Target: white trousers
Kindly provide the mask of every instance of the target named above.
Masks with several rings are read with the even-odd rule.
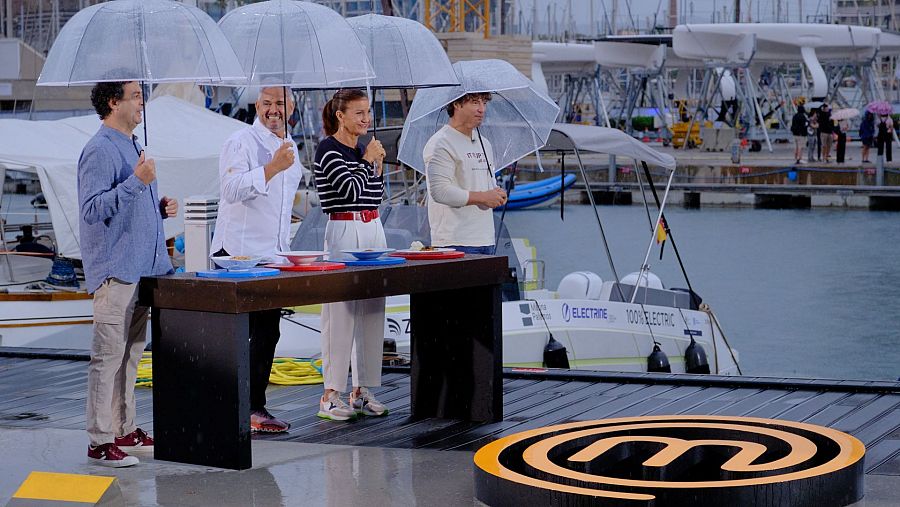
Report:
[[[322,314],[322,349],[324,388],[342,392],[347,392],[347,376],[352,362],[352,382],[354,387],[380,387],[383,354],[385,298],[370,299],[324,304]],[[346,249],[375,248],[386,248],[386,241],[381,219],[376,219],[366,223],[355,220],[329,220],[326,226],[324,245],[329,254],[329,259],[336,260],[347,256],[339,251]]]
[[[87,421],[87,430],[92,445],[100,445],[113,442],[114,437],[127,435],[135,430],[135,403],[134,392],[138,364],[143,353],[149,308],[137,306],[138,283],[129,284],[110,277],[95,291],[93,300],[94,324],[91,358],[88,368]]]

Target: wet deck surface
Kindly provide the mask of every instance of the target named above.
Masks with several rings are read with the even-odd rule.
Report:
[[[288,449],[341,449],[345,446],[382,449],[389,461],[399,459],[405,463],[421,449],[425,456],[435,451],[463,451],[444,454],[460,463],[445,475],[449,481],[471,492],[471,453],[496,438],[529,429],[573,421],[648,415],[725,415],[782,419],[821,425],[849,433],[866,444],[867,505],[896,505],[900,498],[900,383],[793,379],[636,374],[604,374],[591,377],[579,373],[552,378],[507,371],[504,381],[504,421],[482,424],[435,419],[411,420],[409,416],[409,376],[400,369],[386,369],[382,387],[372,390],[391,410],[389,416],[342,423],[321,420],[315,416],[322,385],[269,387],[269,411],[293,424],[288,434],[254,437],[254,469],[267,463],[258,453],[279,448],[280,440],[317,446],[292,446]],[[68,433],[77,443],[75,455],[82,456],[84,446],[86,363],[76,351],[66,359],[3,357],[0,350],[0,436],[23,429]],[[137,425],[152,429],[152,389],[137,388]],[[0,491],[0,504],[5,497],[10,491]],[[201,467],[182,466],[189,469],[214,470]],[[881,488],[879,494],[868,488]]]

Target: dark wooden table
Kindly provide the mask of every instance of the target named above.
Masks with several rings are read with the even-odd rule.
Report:
[[[508,278],[506,257],[468,255],[462,259],[434,261],[409,261],[402,265],[382,267],[349,267],[343,270],[311,273],[284,272],[276,276],[251,279],[220,279],[200,278],[191,273],[142,278],[139,304],[152,307],[154,455],[156,459],[234,469],[251,468],[249,388],[249,312],[302,305],[410,294],[412,328],[411,409],[413,418],[435,417],[483,422],[502,421],[502,350],[500,285]]]

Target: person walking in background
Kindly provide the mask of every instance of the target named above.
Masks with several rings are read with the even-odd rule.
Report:
[[[827,103],[823,103],[818,114],[819,134],[822,150],[821,161],[830,162],[831,151],[833,139],[834,129],[830,108]]]
[[[845,160],[846,145],[847,137],[847,131],[849,128],[849,122],[845,119],[838,121],[835,127],[835,133],[837,138],[836,151],[836,163],[843,164]]]
[[[862,144],[862,150],[861,157],[863,163],[869,163],[869,153],[871,148],[874,144],[875,130],[875,117],[873,113],[869,111],[866,111],[861,122],[859,129],[859,133]]]
[[[881,115],[877,127],[876,141],[877,153],[878,156],[884,156],[884,160],[888,162],[892,161],[893,123],[891,116],[887,115]]]
[[[381,142],[374,138],[364,147],[358,138],[366,133],[370,124],[369,98],[362,90],[344,89],[338,91],[325,105],[322,116],[326,138],[317,146],[314,169],[316,186],[323,212],[329,216],[325,231],[324,245],[331,259],[339,258],[343,249],[386,248],[386,239],[378,208],[382,200],[384,187],[381,164],[386,154]],[[345,421],[358,415],[381,416],[388,414],[388,410],[368,389],[381,386],[381,370],[383,354],[385,299],[380,298],[324,304],[322,312],[322,351],[324,390],[317,415],[326,419]],[[348,370],[352,371],[352,390],[347,405],[340,396],[346,390]]]
[[[813,110],[809,112],[807,127],[807,161],[818,161],[818,143],[819,139],[818,130],[818,116],[817,111]]]
[[[154,159],[147,159],[132,132],[142,119],[143,94],[138,82],[102,82],[92,89],[91,102],[102,121],[101,127],[85,146],[78,162],[77,172],[80,236],[87,292],[93,294],[93,335],[88,375],[86,427],[90,440],[87,455],[90,462],[103,466],[124,467],[139,464],[139,459],[126,453],[131,450],[153,450],[153,438],[135,424],[136,413],[134,391],[138,365],[145,347],[148,307],[138,306],[138,286],[141,276],[172,274],[173,268],[167,252],[162,219],[177,215],[178,201],[165,197],[158,198]]]
[[[253,124],[234,133],[226,141],[221,151],[219,165],[220,187],[220,202],[211,249],[215,256],[242,255],[259,256],[270,262],[279,262],[276,252],[289,250],[291,213],[294,197],[301,180],[304,169],[299,160],[296,144],[285,135],[285,120],[294,110],[293,97],[289,90],[277,86],[262,88],[255,104],[257,115]],[[288,431],[290,424],[272,415],[266,408],[266,393],[276,346],[280,338],[281,309],[272,309],[249,313],[250,345],[250,423],[252,432],[278,433]]]
[[[797,110],[792,119],[791,126],[791,132],[794,138],[795,149],[794,153],[795,163],[799,165],[802,161],[802,157],[803,145],[807,138],[808,120],[805,109],[803,105],[798,105]]]

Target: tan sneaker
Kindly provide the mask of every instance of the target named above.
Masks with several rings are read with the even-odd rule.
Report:
[[[350,404],[356,414],[370,416],[385,416],[389,412],[386,406],[380,402],[371,394],[367,388],[361,387],[359,395],[355,395],[352,391],[350,397]]]
[[[323,400],[320,399],[320,409],[317,415],[318,417],[337,421],[345,421],[356,417],[356,412],[341,399],[340,394],[336,390],[329,394],[327,398]]]

